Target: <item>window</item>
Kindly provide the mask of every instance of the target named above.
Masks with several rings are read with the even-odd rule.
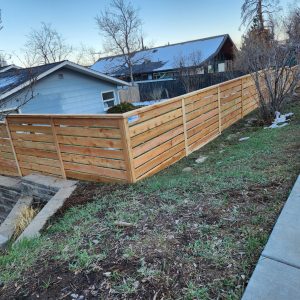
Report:
[[[218,72],[225,72],[225,63],[219,63],[218,66]]]
[[[106,92],[102,92],[102,98],[104,105],[104,109],[107,110],[115,105],[115,95],[114,91],[108,91]]]
[[[213,65],[208,65],[208,73],[213,73],[214,72]]]
[[[196,74],[200,75],[198,74],[204,74],[204,68],[202,67],[198,67],[200,68],[196,68],[195,73]]]

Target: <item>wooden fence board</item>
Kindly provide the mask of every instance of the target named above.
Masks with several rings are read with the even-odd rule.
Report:
[[[184,136],[182,133],[174,138],[168,141],[161,144],[155,148],[139,156],[134,159],[134,166],[137,167],[147,162],[152,159],[152,158],[157,156],[166,151],[172,147],[182,142],[184,142]]]
[[[214,109],[218,108],[218,101],[215,101],[208,105],[203,106],[196,110],[191,112],[186,115],[186,121],[188,122],[198,117],[201,115],[213,110]]]
[[[173,129],[183,125],[182,122],[182,117],[180,117],[153,128],[141,134],[134,136],[131,137],[132,147],[136,147],[138,145],[146,142],[165,133],[166,132],[173,130]]]
[[[144,132],[148,130],[156,127],[163,124],[168,122],[169,121],[177,118],[182,116],[182,109],[180,108],[173,111],[167,113],[158,117],[153,118],[146,122],[138,124],[135,126],[129,128],[129,132],[131,137]]]
[[[149,161],[144,164],[140,166],[136,167],[136,172],[137,178],[148,172],[152,169],[163,163],[173,157],[175,154],[180,153],[185,153],[185,147],[184,140],[179,144],[178,144],[171,148],[169,148],[164,152],[157,155]]]
[[[19,172],[17,163],[15,159],[15,154],[12,145],[9,132],[6,124],[4,123],[0,123],[0,174],[5,175],[12,176],[16,176],[20,175]]]
[[[137,120],[132,122],[133,123],[129,123],[129,127],[136,126],[136,125],[147,121],[157,117],[171,112],[177,109],[181,108],[181,101],[178,100],[171,103],[161,106],[158,107],[160,108],[154,108],[149,110],[149,109],[143,112],[143,111],[138,112],[139,110],[136,111],[136,116],[137,114],[138,118]]]

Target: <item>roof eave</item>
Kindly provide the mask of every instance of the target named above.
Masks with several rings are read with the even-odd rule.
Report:
[[[56,71],[64,67],[75,70],[81,73],[85,73],[86,75],[90,76],[118,85],[125,86],[123,85],[130,86],[130,83],[117,79],[99,72],[95,71],[89,69],[76,64],[69,61],[63,61],[63,62],[44,72],[37,76],[34,80],[38,81],[39,80]],[[32,80],[29,80],[24,83],[16,87],[5,93],[0,95],[0,100],[2,100],[23,89],[24,88],[29,86],[32,82]]]

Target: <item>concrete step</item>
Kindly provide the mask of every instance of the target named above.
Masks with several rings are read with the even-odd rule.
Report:
[[[9,198],[1,196],[0,197],[0,204],[5,204],[3,205],[7,204],[11,204],[13,205],[18,201],[19,197],[16,197],[12,199],[13,198]]]
[[[6,205],[0,204],[0,212],[7,213],[5,212],[10,212],[11,208],[12,210],[13,205],[10,206]]]
[[[0,247],[4,247],[7,243],[12,237],[15,231],[15,227],[17,223],[19,216],[19,212],[23,209],[28,207],[32,204],[33,198],[30,196],[26,196],[24,197],[20,197],[20,198],[17,203],[7,216],[5,220],[0,226]]]
[[[1,191],[0,189],[0,198],[9,199],[13,201],[18,201],[16,200],[20,197],[21,193],[18,193],[14,191]]]
[[[0,186],[11,188],[15,188],[18,187],[19,183],[20,183],[21,179],[17,178],[19,179],[16,178],[4,176],[0,176]]]
[[[22,193],[27,195],[31,195],[37,200],[43,202],[48,202],[55,194],[58,190],[50,189],[44,186],[27,181],[24,181],[21,183]]]

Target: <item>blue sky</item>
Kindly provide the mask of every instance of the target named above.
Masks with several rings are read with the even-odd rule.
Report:
[[[0,9],[2,9],[2,16],[4,28],[0,33],[0,49],[10,53],[15,52],[22,56],[21,48],[26,43],[26,35],[34,28],[39,28],[41,22],[51,23],[65,38],[67,42],[76,46],[82,43],[88,46],[92,46],[97,50],[102,48],[102,39],[98,32],[94,17],[104,8],[109,5],[110,0],[0,0]],[[169,42],[173,43],[215,35],[229,33],[235,42],[239,43],[242,32],[239,31],[240,19],[240,11],[243,0],[131,0],[139,9],[144,25],[144,30],[148,42],[153,46],[165,45]],[[280,0],[281,6],[285,7],[294,3],[300,4],[300,0]]]

